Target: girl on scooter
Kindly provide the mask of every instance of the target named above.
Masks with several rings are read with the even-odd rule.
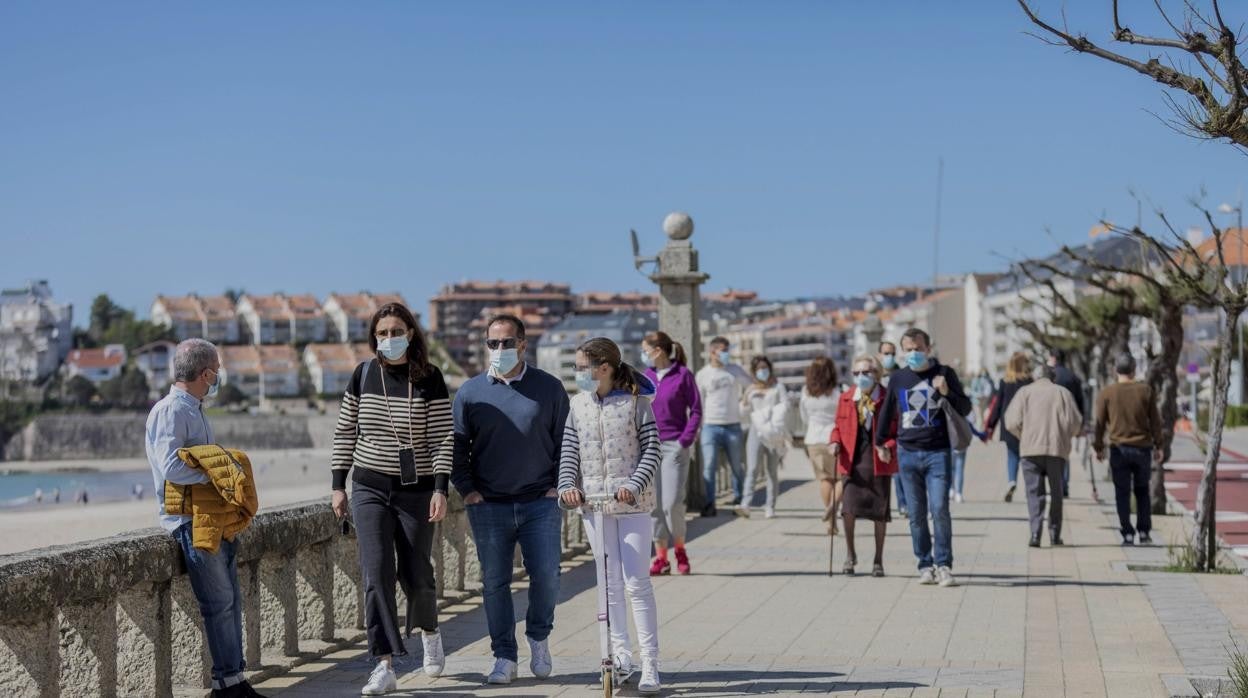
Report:
[[[651,406],[654,385],[622,359],[620,349],[613,341],[600,337],[588,340],[575,352],[576,380],[579,392],[571,398],[569,415],[563,436],[558,485],[561,501],[567,508],[583,507],[589,499],[614,498],[603,511],[601,530],[595,530],[594,518],[582,512],[591,543],[602,547],[594,553],[601,560],[605,554],[610,641],[616,684],[625,684],[633,673],[631,642],[625,610],[625,594],[631,604],[641,650],[642,674],[637,691],[652,695],[661,689],[658,665],[657,608],[648,568],[652,524],[650,514],[656,504],[652,484],[660,465],[660,441]]]

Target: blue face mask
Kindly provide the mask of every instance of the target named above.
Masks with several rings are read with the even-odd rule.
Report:
[[[870,374],[866,375],[858,375],[854,377],[855,384],[861,391],[866,392],[870,390],[874,386],[875,382],[874,378]]]
[[[927,356],[925,352],[915,350],[907,353],[906,356],[906,360],[907,366],[913,370],[918,370],[927,363]]]
[[[378,350],[385,359],[392,361],[396,361],[403,358],[407,351],[409,344],[408,340],[406,336],[400,336],[396,337],[388,337],[378,342]]]
[[[490,366],[498,375],[505,375],[515,368],[519,364],[518,350],[514,348],[509,349],[504,349],[490,350]]]
[[[592,377],[592,371],[588,369],[583,370],[577,370],[575,374],[575,379],[578,389],[583,392],[593,392],[597,390],[598,386],[598,381]]]
[[[764,383],[768,381],[770,377],[770,370],[766,368],[760,368],[755,372],[755,376],[757,380]]]
[[[215,398],[219,392],[221,386],[224,373],[223,369],[216,370],[216,381],[210,386],[206,396],[208,398]]]
[[[893,370],[897,365],[895,355],[884,355],[882,358],[882,363],[883,367],[887,370]]]
[[[651,368],[655,367],[655,361],[649,352],[643,350],[641,354],[643,362],[647,367]]]

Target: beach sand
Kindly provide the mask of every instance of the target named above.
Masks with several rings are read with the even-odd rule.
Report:
[[[143,500],[79,505],[69,501],[13,511],[0,511],[0,555],[43,547],[98,539],[129,531],[157,526],[155,499],[150,494]],[[248,453],[257,479],[261,509],[310,500],[328,500],[330,492],[329,450],[300,449],[284,451],[257,451]],[[151,470],[145,459],[111,459],[94,461],[17,461],[0,463],[0,469],[35,472],[88,468],[111,472]]]

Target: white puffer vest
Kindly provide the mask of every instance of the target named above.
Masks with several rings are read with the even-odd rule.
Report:
[[[580,446],[581,472],[581,488],[586,496],[613,494],[628,483],[640,460],[641,454],[636,422],[639,401],[650,398],[630,395],[610,395],[599,402],[595,393],[580,392],[570,399],[570,408],[574,414]],[[603,512],[614,515],[652,512],[655,505],[654,489],[652,485],[640,493],[635,506],[615,501]]]

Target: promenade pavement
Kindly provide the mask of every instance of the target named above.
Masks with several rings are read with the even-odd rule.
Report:
[[[870,525],[859,526],[859,575],[843,577],[844,540],[836,539],[836,575],[828,577],[829,542],[820,519],[821,509],[805,455],[796,449],[786,457],[777,517],[692,519],[690,549],[694,574],[655,578],[661,625],[660,640],[665,695],[698,696],[832,694],[863,696],[1192,696],[1189,676],[1224,676],[1232,637],[1248,649],[1248,577],[1240,575],[1185,575],[1143,569],[1166,562],[1165,547],[1120,548],[1111,504],[1091,501],[1089,475],[1076,464],[1066,508],[1065,547],[1028,548],[1026,505],[1021,490],[1012,503],[1002,502],[1004,450],[1000,444],[976,444],[968,456],[964,504],[952,504],[956,587],[918,586],[907,523],[895,520],[889,526],[885,554],[886,578],[870,578]],[[420,639],[409,640],[411,655],[398,659],[401,695],[553,696],[588,695],[595,690],[598,650],[592,557],[586,554],[566,562],[551,644],[556,673],[544,682],[531,677],[523,638],[520,677],[512,686],[483,686],[491,660],[485,619],[477,598],[446,609],[441,621],[448,658],[444,676],[432,680],[420,674]],[[371,668],[365,645],[359,643],[260,684],[266,696],[356,696]],[[1159,517],[1154,536],[1161,544],[1182,538],[1182,517]],[[524,583],[518,583],[516,615],[524,617]],[[1100,482],[1101,497],[1112,503],[1112,486]],[[636,695],[635,684],[618,693]]]

